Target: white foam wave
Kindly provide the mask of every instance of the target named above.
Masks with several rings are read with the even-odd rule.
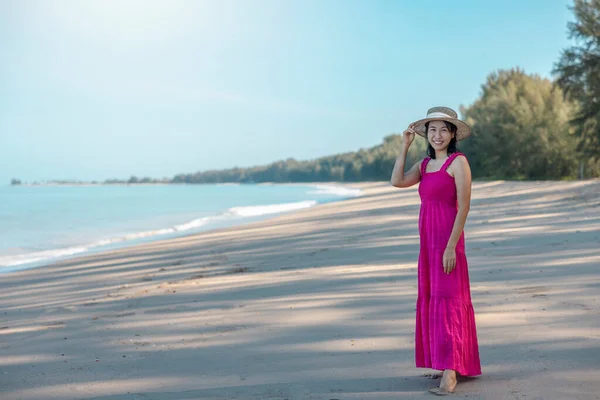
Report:
[[[233,215],[245,217],[251,217],[293,211],[305,208],[311,207],[317,204],[317,201],[311,200],[309,201],[304,201],[292,203],[275,204],[260,206],[256,206],[234,207],[229,209],[228,212]]]
[[[174,230],[179,232],[201,227],[205,225],[211,221],[211,220],[215,220],[219,218],[220,217],[205,217],[197,219],[196,219],[189,222],[182,224],[174,226]]]
[[[356,197],[361,195],[362,191],[357,188],[351,188],[342,186],[326,185],[310,185],[318,190],[310,191],[309,190],[308,194],[329,195],[334,195],[342,197]]]
[[[0,266],[5,267],[11,267],[23,264],[28,264],[55,258],[69,256],[84,252],[88,250],[88,247],[84,246],[79,246],[73,247],[59,249],[42,251],[38,252],[16,255],[0,257]]]
[[[0,267],[13,267],[25,264],[37,263],[54,259],[63,258],[103,247],[117,244],[123,242],[127,242],[164,235],[174,234],[200,228],[206,225],[222,220],[242,220],[252,217],[256,217],[293,211],[314,206],[318,202],[313,200],[290,203],[286,203],[257,206],[246,206],[234,207],[221,214],[199,218],[186,223],[163,229],[138,232],[124,235],[120,237],[104,239],[85,245],[66,248],[42,251],[18,255],[14,255],[0,256]]]

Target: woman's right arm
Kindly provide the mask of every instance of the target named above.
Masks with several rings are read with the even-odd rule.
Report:
[[[395,162],[390,182],[394,187],[403,188],[409,187],[414,185],[420,181],[421,177],[420,171],[421,161],[414,164],[408,172],[404,172],[407,153],[410,146],[415,137],[415,132],[411,124],[403,133],[403,140],[400,149],[400,153]]]

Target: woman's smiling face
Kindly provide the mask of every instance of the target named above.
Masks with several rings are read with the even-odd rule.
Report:
[[[429,121],[427,132],[427,137],[428,141],[434,149],[434,150],[439,151],[447,148],[450,142],[454,135],[454,133],[451,133],[447,126],[445,122],[440,120]]]

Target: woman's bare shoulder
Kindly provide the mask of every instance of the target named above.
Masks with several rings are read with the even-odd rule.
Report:
[[[447,171],[451,176],[455,176],[455,173],[459,171],[464,171],[464,170],[469,168],[469,165],[468,160],[464,154],[460,153],[452,160],[447,169]]]
[[[455,158],[452,163],[456,163],[457,162],[461,164],[464,163],[468,163],[468,160],[465,154],[461,153],[459,153]]]

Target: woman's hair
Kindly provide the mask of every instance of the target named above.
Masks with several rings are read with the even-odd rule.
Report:
[[[457,141],[456,136],[457,130],[457,126],[447,121],[443,121],[450,132],[455,134],[454,135],[449,144],[447,150],[448,156],[454,153],[459,152],[457,145]],[[435,159],[435,151],[431,145],[428,140],[427,154],[430,158]],[[428,131],[429,121],[425,125],[425,129],[426,137]]]

